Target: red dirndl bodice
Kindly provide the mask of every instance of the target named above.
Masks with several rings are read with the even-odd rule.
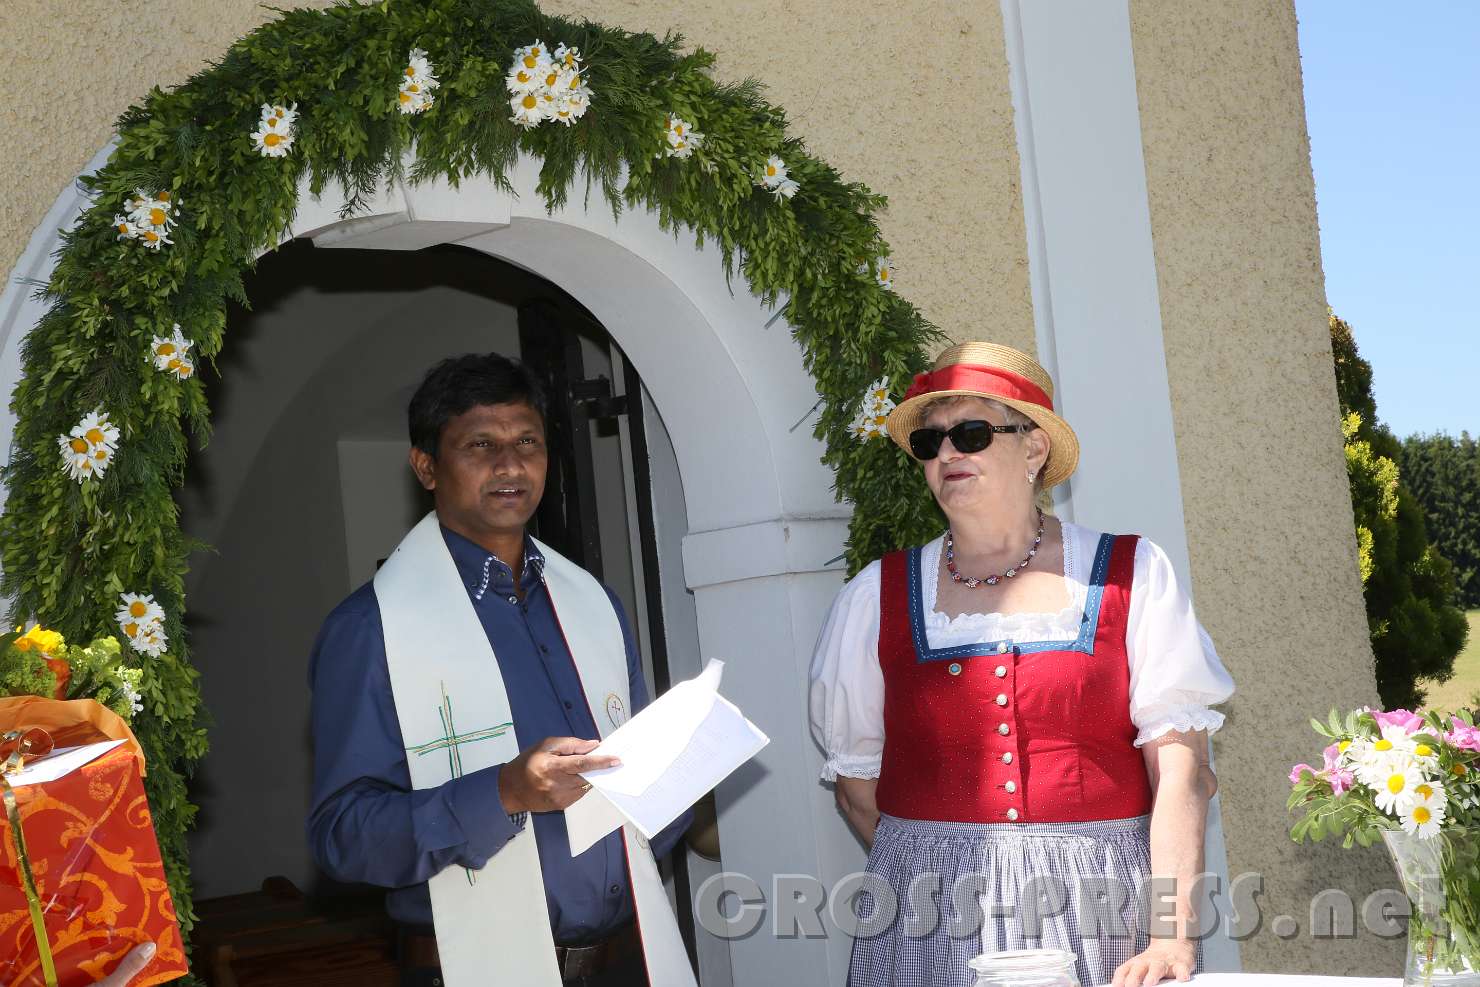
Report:
[[[884,682],[884,748],[876,797],[879,810],[897,817],[975,823],[1074,822],[1132,817],[1150,812],[1151,790],[1130,714],[1126,636],[1137,536],[1101,536],[1092,570],[1080,633],[1076,639],[1018,644],[996,640],[932,651],[926,641],[920,575],[920,548],[893,553],[882,559],[879,656]]]

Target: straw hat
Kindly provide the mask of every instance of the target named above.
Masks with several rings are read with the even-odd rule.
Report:
[[[952,347],[939,354],[930,372],[917,374],[904,399],[886,419],[890,437],[908,453],[909,435],[923,424],[924,411],[933,400],[951,396],[972,396],[990,399],[1012,408],[1031,419],[1050,438],[1050,451],[1041,476],[1045,489],[1066,480],[1076,468],[1080,449],[1074,430],[1053,411],[1053,384],[1044,368],[1029,355],[1008,346],[971,340]]]

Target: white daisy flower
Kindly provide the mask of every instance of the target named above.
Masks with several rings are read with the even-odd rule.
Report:
[[[1417,800],[1402,810],[1400,816],[1401,825],[1405,832],[1416,835],[1423,840],[1437,836],[1445,819],[1447,808],[1446,803],[1433,799]]]
[[[1394,765],[1378,783],[1372,786],[1378,809],[1395,816],[1413,804],[1416,798],[1415,790],[1424,780],[1416,765],[1411,763],[1404,765]]]
[[[261,104],[261,116],[262,124],[270,129],[282,131],[292,130],[298,115],[296,102],[290,106],[285,106],[281,104]]]
[[[581,60],[580,49],[562,44],[556,47],[552,54],[553,60],[557,63],[567,68],[574,68],[578,66]]]
[[[184,337],[179,323],[174,323],[170,336],[153,336],[151,358],[157,370],[172,370],[171,363],[181,358],[186,357],[193,344]]]
[[[427,52],[420,48],[412,48],[408,56],[408,65],[404,70],[404,76],[408,79],[415,80],[434,80],[434,71],[427,57]],[[437,84],[433,81],[431,88],[435,88]]]
[[[762,170],[760,184],[769,190],[776,191],[788,180],[788,170],[783,160],[778,156],[772,155],[767,160]]]
[[[515,54],[515,61],[522,64],[527,68],[533,69],[543,62],[548,62],[552,60],[552,56],[549,50],[542,41],[536,40],[533,44],[516,49]]]
[[[264,120],[260,128],[250,134],[255,147],[263,156],[276,157],[284,157],[292,147],[294,136],[290,129],[276,130],[274,125]]]
[[[872,417],[865,410],[849,425],[850,435],[862,441],[867,441],[880,433]]]
[[[140,231],[138,238],[145,247],[157,250],[166,245],[173,244],[172,240],[162,232],[155,228],[147,228]]]
[[[528,128],[536,126],[545,119],[544,101],[533,92],[516,95],[510,99],[510,107],[512,112],[511,121],[520,126]]]
[[[115,615],[118,624],[126,636],[133,638],[140,636],[153,625],[162,624],[165,614],[161,606],[156,602],[151,594],[120,593],[121,605]]]
[[[888,375],[884,375],[871,384],[865,400],[877,406],[882,405],[887,406],[885,413],[894,409],[895,403],[889,398],[890,388],[890,379]]]
[[[790,199],[795,195],[799,188],[799,183],[790,179],[785,179],[773,191],[779,197]]]
[[[871,268],[866,268],[864,273],[869,273],[878,285],[889,290],[893,289],[895,269],[890,256],[885,255],[878,258]]]
[[[133,197],[124,201],[128,218],[136,228],[142,230],[152,227],[162,234],[175,226],[175,213],[178,203],[172,200],[170,193],[166,190],[152,196],[139,188]]]
[[[104,411],[98,409],[83,418],[71,431],[69,435],[59,438],[69,475],[80,482],[90,476],[101,477],[109,467],[115,454],[120,432],[108,419]]]
[[[94,466],[92,449],[84,439],[78,437],[65,435],[57,437],[66,470],[70,478],[80,483],[98,474]]]
[[[540,67],[528,68],[517,62],[513,69],[506,78],[506,88],[510,94],[521,95],[538,92],[543,85],[544,76]]]
[[[129,218],[123,215],[116,214],[113,218],[113,225],[118,235],[118,239],[138,239],[140,231]]]
[[[419,48],[412,48],[408,57],[408,64],[404,70],[398,93],[398,107],[403,114],[414,114],[423,112],[434,103],[432,91],[441,85],[433,73],[433,68],[426,57],[426,52]]]
[[[693,128],[692,124],[670,112],[665,121],[665,138],[667,145],[665,152],[666,157],[689,158],[695,149],[703,144],[703,134]]]
[[[162,624],[157,623],[143,628],[139,635],[130,639],[130,644],[136,652],[157,658],[167,650],[168,640]]]

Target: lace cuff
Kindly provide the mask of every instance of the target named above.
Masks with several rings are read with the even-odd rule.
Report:
[[[882,755],[858,755],[834,754],[829,756],[823,766],[821,777],[824,781],[835,781],[839,775],[852,778],[867,779],[877,779],[880,775]]]
[[[1186,705],[1168,707],[1152,712],[1140,728],[1134,744],[1139,747],[1170,732],[1185,732],[1207,731],[1210,735],[1224,724],[1224,714],[1203,706]]]

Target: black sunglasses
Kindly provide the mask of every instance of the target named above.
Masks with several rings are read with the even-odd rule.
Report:
[[[927,461],[936,457],[945,438],[949,437],[954,448],[962,454],[976,453],[990,447],[995,433],[1012,433],[1025,432],[1036,428],[1036,424],[996,425],[984,420],[968,420],[957,423],[947,430],[926,427],[913,430],[909,436],[910,451],[917,460]]]

